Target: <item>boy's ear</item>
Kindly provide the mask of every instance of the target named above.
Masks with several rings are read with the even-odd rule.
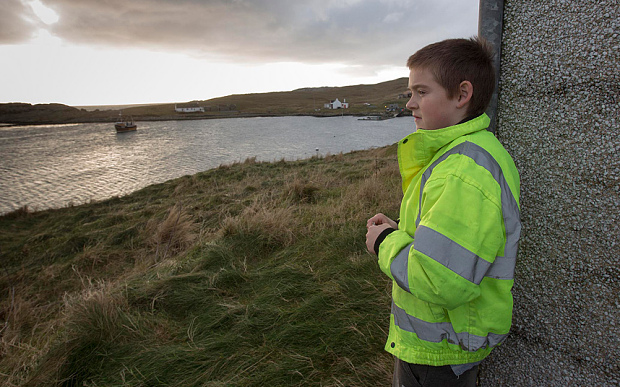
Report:
[[[459,93],[457,103],[457,107],[460,108],[464,107],[471,99],[473,94],[473,86],[470,81],[464,81],[459,85]]]

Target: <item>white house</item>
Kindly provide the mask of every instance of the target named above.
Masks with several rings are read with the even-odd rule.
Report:
[[[325,108],[334,109],[347,109],[349,108],[349,104],[350,103],[346,102],[346,99],[342,100],[345,102],[340,102],[338,98],[328,103],[327,102],[324,106]]]
[[[181,113],[182,113],[205,112],[204,107],[198,106],[197,102],[192,104],[182,104],[181,106],[177,106],[177,104],[175,104],[175,111]]]

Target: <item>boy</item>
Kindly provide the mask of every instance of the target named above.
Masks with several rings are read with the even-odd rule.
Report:
[[[393,386],[475,386],[479,363],[507,337],[511,324],[513,302],[511,292],[520,231],[519,196],[520,189],[519,176],[512,159],[493,134],[486,130],[490,121],[484,112],[491,98],[495,83],[491,46],[480,38],[446,40],[424,47],[409,58],[409,88],[413,94],[406,107],[412,111],[417,130],[398,143],[398,159],[402,180],[403,195],[398,223],[380,213],[368,219],[366,241],[369,252],[377,254],[380,269],[393,280],[389,336],[385,349],[395,356]]]

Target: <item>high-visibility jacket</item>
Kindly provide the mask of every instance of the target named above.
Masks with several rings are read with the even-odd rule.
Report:
[[[494,135],[486,130],[491,120],[484,114],[467,122],[437,130],[417,130],[398,143],[398,158],[404,196],[401,204],[399,229],[387,235],[380,245],[378,260],[381,270],[393,280],[389,336],[385,349],[401,360],[411,363],[433,365],[450,365],[474,363],[483,359],[507,337],[511,325],[513,301],[511,292],[521,226],[519,206],[520,185],[518,172],[512,159]]]

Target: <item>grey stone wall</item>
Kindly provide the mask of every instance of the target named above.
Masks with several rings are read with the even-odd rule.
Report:
[[[515,306],[512,332],[508,340],[483,363],[481,374],[483,386],[620,386],[620,228],[620,40],[620,2],[616,0],[553,0],[547,1],[505,0],[504,5],[501,68],[498,110],[497,135],[514,158],[521,175],[521,200],[523,229],[514,289]]]

